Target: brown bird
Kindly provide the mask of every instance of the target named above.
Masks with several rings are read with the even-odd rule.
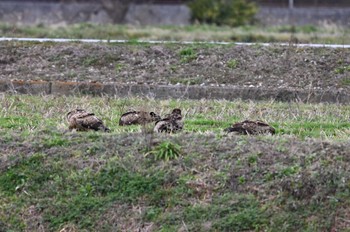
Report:
[[[175,133],[181,131],[183,128],[183,123],[182,119],[181,110],[177,108],[176,108],[174,109],[173,109],[172,113],[167,115],[162,119],[156,122],[154,129],[154,133],[155,132]]]
[[[94,113],[89,113],[82,109],[76,109],[67,113],[67,120],[69,124],[69,130],[75,129],[78,131],[86,131],[91,130],[109,132],[110,130],[106,127],[104,125],[101,119],[97,118]]]
[[[224,130],[226,132],[234,132],[237,134],[250,135],[269,134],[275,134],[275,129],[266,123],[260,121],[256,121],[244,120],[246,121],[236,123],[229,127]]]
[[[138,124],[144,124],[161,120],[161,117],[155,113],[154,112],[136,111],[129,111],[131,112],[124,113],[121,117],[119,121],[119,124],[120,126]]]

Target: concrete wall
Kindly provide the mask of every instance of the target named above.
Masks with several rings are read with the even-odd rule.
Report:
[[[98,23],[113,23],[112,19],[105,10],[101,4],[95,3],[52,3],[38,2],[34,3],[28,2],[23,2],[19,3],[8,1],[6,2],[0,2],[0,21],[4,22],[20,24],[69,24],[85,22]],[[257,17],[263,24],[270,25],[292,24],[296,25],[332,23],[343,25],[350,26],[350,8],[338,8],[334,7],[328,8],[295,8],[291,10],[281,7],[261,7]],[[169,24],[176,25],[188,25],[191,17],[189,8],[185,5],[170,4],[166,5],[136,4],[130,6],[125,18],[126,23],[141,25],[153,24],[154,25],[165,25]]]
[[[259,13],[257,14],[257,18],[262,24],[269,25],[286,25],[284,24],[303,25],[310,24],[317,25],[321,25],[325,23],[332,23],[345,26],[350,26],[350,8],[327,7],[329,8],[322,7],[316,8],[311,7],[301,8],[294,8],[291,10],[287,8],[279,7],[261,7]]]
[[[180,5],[175,4],[167,5],[159,5],[143,4],[138,5],[131,5],[126,16],[126,22],[131,24],[142,25],[155,25],[159,24],[168,25],[186,25],[190,24],[191,17],[191,13],[189,8],[185,5]]]
[[[38,3],[24,2],[19,3],[11,2],[0,2],[0,21],[3,22],[29,25],[34,24],[69,24],[85,22],[96,23],[113,23],[112,19],[102,5],[97,3],[71,3],[67,4],[57,3],[48,3],[42,2]],[[190,23],[190,11],[187,6],[174,4],[166,5],[137,4],[139,5],[130,5],[129,9],[125,17],[125,22],[127,23],[143,25],[150,24],[167,25],[165,24],[182,25],[186,25]]]
[[[105,10],[103,10],[101,5],[88,3],[72,4],[50,3],[39,3],[23,2],[19,3],[5,2],[0,2],[0,21],[9,23],[24,24],[28,25],[35,24],[68,24],[85,22],[104,23],[111,23],[111,20]]]

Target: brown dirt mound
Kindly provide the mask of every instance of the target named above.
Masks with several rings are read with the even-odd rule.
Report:
[[[286,88],[310,90],[332,90],[350,92],[350,49],[314,48],[303,48],[292,46],[236,46],[202,45],[180,45],[168,44],[160,45],[138,44],[93,44],[71,43],[60,44],[56,43],[33,43],[5,42],[0,44],[1,51],[0,58],[0,78],[5,79],[63,81],[96,81],[101,82],[161,84],[167,85],[171,84],[186,85],[255,87],[262,88]]]

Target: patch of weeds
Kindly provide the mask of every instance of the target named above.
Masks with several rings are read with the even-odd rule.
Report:
[[[204,221],[211,221],[211,229],[219,231],[232,231],[255,230],[263,229],[268,223],[268,218],[263,208],[261,208],[259,202],[251,195],[245,195],[225,194],[220,196],[217,196],[209,206],[191,206],[186,209],[184,213],[184,217],[187,222],[193,222],[199,226]]]
[[[28,124],[32,123],[28,118],[24,117],[17,117],[13,116],[15,117],[6,117],[0,118],[0,128],[5,128],[9,129],[14,128],[21,128],[28,125]]]
[[[181,62],[183,63],[187,63],[197,58],[197,55],[193,48],[185,48],[181,50],[180,50],[179,54],[181,57]]]
[[[55,62],[59,62],[63,60],[64,59],[62,55],[60,54],[56,55],[53,55],[49,57],[48,56],[48,61]]]
[[[156,207],[152,207],[148,209],[147,210],[144,214],[143,217],[146,221],[153,221],[162,213],[163,209],[161,208]]]
[[[279,152],[283,153],[287,151],[288,149],[285,144],[285,142],[281,141],[281,143],[280,141],[276,147],[276,150]]]
[[[15,200],[19,200],[16,198],[11,199],[14,200],[18,203],[12,204],[12,205],[8,207],[11,209],[15,208],[12,213],[8,208],[6,205],[6,203],[2,204],[4,202],[0,202],[2,212],[0,212],[0,231],[3,232],[22,231],[26,231],[26,225],[21,219],[21,210],[20,212],[21,203],[20,203]],[[6,198],[2,198],[2,199],[7,200]]]
[[[237,67],[238,63],[239,62],[235,59],[230,59],[227,63],[227,67],[231,69],[235,69]]]
[[[175,85],[176,84],[180,83],[181,84],[187,84],[188,82],[188,80],[183,78],[175,77],[170,77],[169,80],[170,83]]]
[[[284,26],[279,26],[275,28],[276,31],[282,33],[295,33],[296,31],[296,27],[293,25],[282,25]]]
[[[243,184],[246,183],[246,179],[245,176],[242,176],[238,177],[238,182],[239,184]]]
[[[153,150],[145,154],[145,156],[151,155],[152,154],[154,156],[155,160],[163,160],[168,161],[172,159],[176,159],[181,155],[180,146],[171,142],[167,141],[165,141],[160,144]]]
[[[250,165],[257,164],[258,160],[258,156],[254,154],[255,155],[252,155],[248,156],[248,162]]]
[[[287,167],[282,170],[281,169],[280,175],[283,176],[287,176],[287,177],[295,174],[299,172],[300,168],[297,164],[296,166],[291,166]]]
[[[306,34],[310,33],[313,33],[318,31],[318,28],[316,26],[312,25],[302,25],[304,26],[300,26],[296,28],[296,31],[299,32],[308,33]]]
[[[176,72],[178,68],[177,65],[171,65],[170,68],[172,72]]]
[[[116,55],[111,54],[107,54],[102,56],[97,52],[96,51],[96,55],[93,51],[90,53],[95,55],[89,55],[84,58],[82,62],[82,65],[86,67],[92,66],[96,67],[109,65],[119,61],[120,59],[120,57]]]
[[[170,83],[173,84],[177,84],[179,83],[185,85],[197,85],[202,83],[203,81],[203,79],[201,77],[197,76],[195,77],[184,78],[182,77],[173,77],[169,78]]]
[[[308,137],[337,136],[337,131],[345,129],[349,127],[350,123],[345,123],[325,122],[327,123],[321,122],[316,122],[303,122],[289,123],[289,128],[285,127],[283,130],[283,133],[288,134],[292,134],[300,136],[302,138]]]
[[[81,229],[85,229],[92,231],[97,221],[94,219],[103,213],[113,202],[130,203],[137,204],[140,198],[145,199],[157,208],[161,204],[164,197],[164,192],[162,187],[165,177],[163,172],[148,173],[147,176],[137,172],[129,171],[115,161],[109,163],[96,172],[89,168],[82,170],[71,171],[68,176],[65,176],[64,181],[60,181],[60,187],[61,191],[56,194],[52,202],[51,197],[44,200],[42,204],[45,209],[44,216],[45,221],[49,224],[52,230],[57,230],[60,225],[69,222],[73,222]],[[150,212],[144,216],[150,219],[157,217],[157,209],[153,212]]]
[[[264,181],[271,181],[275,179],[276,173],[270,172],[269,172],[265,174],[264,177]]]
[[[78,76],[78,74],[73,71],[69,71],[67,74],[67,77],[70,78],[74,78]]]
[[[87,148],[86,152],[87,154],[92,156],[93,155],[97,154],[97,153],[99,150],[101,148],[95,145],[90,146],[92,147]]]
[[[342,66],[335,69],[334,72],[337,74],[343,74],[348,71],[350,71],[350,65],[346,65],[348,66]]]
[[[47,148],[49,148],[59,146],[67,146],[71,143],[70,142],[68,139],[64,138],[60,135],[52,135],[52,136],[44,138],[43,141],[43,146]]]
[[[350,84],[350,77],[345,77],[347,78],[343,78],[341,81],[341,84],[347,86],[349,86]]]
[[[99,58],[97,57],[93,57],[89,56],[91,57],[87,57],[83,60],[83,64],[85,67],[92,66],[93,66],[99,63]]]
[[[309,34],[314,33],[318,31],[318,29],[316,26],[312,25],[294,26],[293,24],[292,26],[288,25],[282,25],[284,26],[279,26],[271,28],[272,31],[275,31],[281,33],[302,33]]]
[[[140,45],[145,44],[141,42],[137,39],[139,38],[132,38],[128,40],[126,44],[131,45]]]
[[[96,195],[101,196],[112,195],[116,198],[124,202],[136,202],[139,196],[147,195],[151,196],[152,194],[159,198],[159,195],[156,189],[161,190],[160,186],[164,183],[164,173],[158,172],[145,176],[141,174],[128,171],[116,163],[114,166],[110,165],[104,168],[94,176],[92,181],[94,184]]]
[[[115,64],[115,69],[116,73],[122,72],[121,71],[123,68],[123,64],[119,63]]]
[[[186,129],[190,131],[197,131],[214,130],[221,130],[226,125],[225,122],[215,120],[205,119],[200,117],[196,117],[198,118],[194,120],[186,120]]]
[[[315,153],[311,153],[313,154],[310,154],[306,156],[305,157],[305,161],[306,165],[311,165],[317,158],[317,154]]]
[[[44,167],[44,160],[45,156],[41,154],[35,154],[29,158],[22,161],[14,166],[10,168],[5,172],[0,175],[0,189],[5,193],[9,195],[15,194],[16,191],[20,191],[24,190],[29,191],[35,191],[41,188],[41,185],[46,182],[51,178],[50,174],[53,170],[50,168]]]
[[[45,213],[43,217],[45,221],[49,223],[51,229],[55,231],[63,224],[69,222],[74,222],[81,228],[92,228],[94,224],[93,218],[95,214],[99,214],[103,209],[103,205],[106,204],[105,199],[99,199],[95,197],[91,196],[84,196],[80,194],[73,195],[64,196],[68,200],[64,200],[59,197],[56,201],[52,201],[43,203],[48,205]]]

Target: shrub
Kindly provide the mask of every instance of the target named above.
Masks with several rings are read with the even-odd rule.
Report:
[[[167,141],[165,141],[160,144],[153,150],[145,154],[145,156],[148,156],[150,154],[154,155],[155,160],[163,160],[168,161],[171,159],[175,159],[179,157],[181,153],[180,148],[180,146]]]
[[[251,23],[255,14],[257,11],[256,5],[245,0],[217,0],[219,1],[211,0],[194,0],[189,3],[189,6],[192,12],[192,18],[202,23],[205,23],[221,25],[238,26],[246,24]]]

